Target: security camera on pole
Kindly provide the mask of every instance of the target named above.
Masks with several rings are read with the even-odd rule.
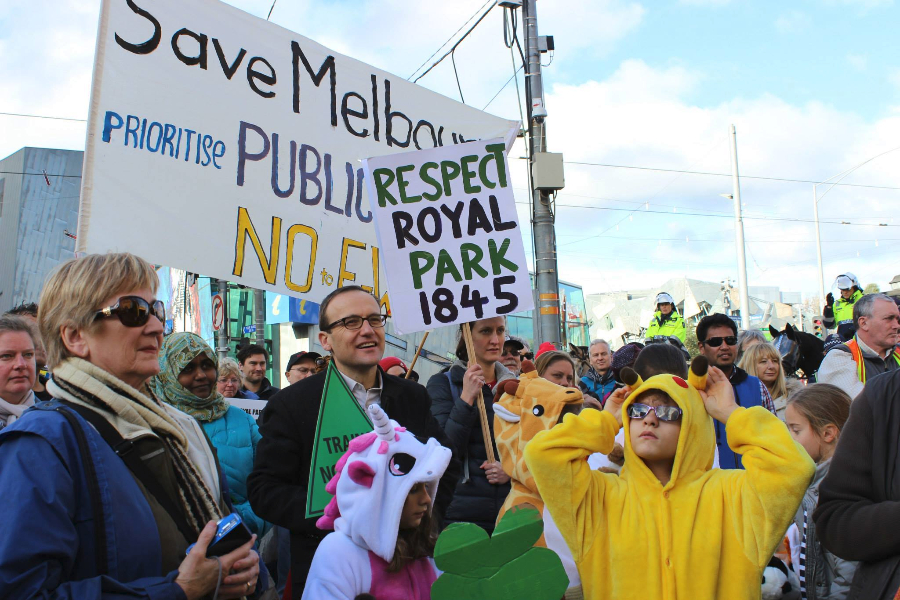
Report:
[[[533,211],[533,239],[535,254],[535,285],[537,292],[537,338],[559,347],[561,337],[559,292],[553,202],[551,193],[564,188],[562,153],[546,153],[546,125],[547,111],[545,106],[541,72],[541,53],[553,50],[553,36],[538,37],[536,0],[524,0],[522,7],[525,30],[526,84],[526,94],[528,113],[529,146],[528,153],[532,177]]]

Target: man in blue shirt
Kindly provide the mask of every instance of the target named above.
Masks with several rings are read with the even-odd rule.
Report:
[[[765,385],[757,378],[748,374],[735,365],[737,354],[737,327],[734,321],[726,315],[719,313],[705,316],[698,324],[696,330],[700,351],[708,360],[710,365],[718,367],[728,376],[734,390],[737,403],[743,407],[762,406],[774,414],[776,413],[774,404]],[[725,426],[716,420],[715,426],[720,468],[743,468],[740,455],[728,446]]]

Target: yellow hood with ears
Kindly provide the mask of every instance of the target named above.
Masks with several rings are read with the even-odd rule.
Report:
[[[705,389],[707,380],[705,359],[693,364],[687,381],[676,375],[660,374],[643,381],[637,373],[630,369],[623,369],[620,377],[634,390],[623,403],[622,419],[625,430],[625,463],[620,476],[646,478],[648,483],[659,485],[659,481],[633,451],[630,434],[630,420],[627,415],[627,410],[637,397],[650,390],[657,390],[666,394],[682,409],[681,428],[671,477],[672,482],[690,474],[699,475],[711,469],[715,454],[715,432],[712,419],[708,415],[698,389]]]

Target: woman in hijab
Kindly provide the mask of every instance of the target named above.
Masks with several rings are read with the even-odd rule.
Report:
[[[257,425],[251,416],[241,409],[230,405],[217,390],[217,356],[199,335],[184,332],[172,334],[163,341],[159,356],[160,372],[150,380],[150,384],[156,396],[172,406],[197,419],[216,449],[221,467],[226,476],[232,503],[249,529],[262,537],[272,526],[255,515],[247,497],[246,480],[253,466],[257,444],[260,438]]]

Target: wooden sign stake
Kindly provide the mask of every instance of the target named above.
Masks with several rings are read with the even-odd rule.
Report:
[[[488,462],[496,462],[486,410],[483,394],[483,386],[480,385],[476,402],[481,423],[481,428]],[[475,363],[475,353],[473,341],[469,322],[462,325],[462,331],[466,346],[469,367]]]
[[[420,353],[429,335],[430,331],[426,331],[421,341],[420,342],[413,359],[406,373],[404,378],[408,379],[416,363]]]

